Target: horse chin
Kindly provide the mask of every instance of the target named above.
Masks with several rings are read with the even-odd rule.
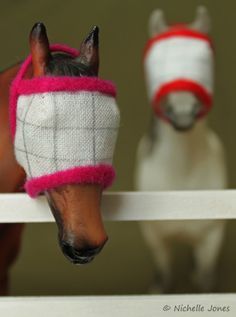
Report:
[[[83,184],[79,185],[65,185],[49,191],[45,193],[50,207],[56,221],[58,228],[58,232],[59,244],[64,255],[72,264],[85,264],[91,262],[94,258],[102,249],[108,239],[103,224],[100,209],[100,205],[102,190],[99,185],[90,185]]]
[[[194,124],[193,124],[186,126],[176,125],[172,124],[173,127],[176,131],[181,132],[187,132],[191,130],[193,128]]]

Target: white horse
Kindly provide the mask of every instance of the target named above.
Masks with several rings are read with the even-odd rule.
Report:
[[[168,93],[160,102],[162,113],[168,119],[169,123],[164,120],[153,119],[151,133],[142,138],[138,148],[136,176],[136,189],[143,191],[170,190],[224,189],[227,185],[227,177],[224,150],[221,142],[217,135],[210,129],[205,118],[197,121],[197,113],[201,110],[202,102],[195,94],[188,91],[181,90]],[[142,233],[153,255],[157,268],[161,274],[162,286],[161,291],[179,291],[174,284],[173,267],[173,254],[172,243],[178,241],[182,244],[189,244],[192,249],[194,260],[194,269],[191,278],[196,287],[201,291],[209,291],[214,287],[215,279],[214,275],[218,257],[224,235],[225,221],[217,221],[206,220],[202,221],[175,221],[145,222],[141,223]],[[156,10],[151,15],[149,23],[149,31],[151,38],[170,30],[166,23],[162,11]],[[210,28],[210,19],[206,8],[199,6],[194,23],[188,25],[188,29],[207,34]],[[186,280],[190,277],[185,276]],[[155,71],[158,72],[158,66]]]

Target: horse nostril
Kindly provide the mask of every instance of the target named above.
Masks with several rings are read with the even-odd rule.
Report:
[[[91,262],[98,253],[102,250],[103,246],[104,245],[97,247],[93,248],[89,248],[77,249],[75,248],[70,244],[64,241],[60,241],[60,245],[63,252],[66,257],[70,261],[74,264],[85,264]]]
[[[101,250],[103,246],[94,248],[88,248],[79,250],[79,251],[76,250],[74,251],[82,257],[89,257],[93,256],[93,257],[98,254]]]

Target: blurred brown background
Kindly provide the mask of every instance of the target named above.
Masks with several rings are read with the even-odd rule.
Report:
[[[213,27],[212,34],[215,41],[217,70],[216,77],[215,105],[210,116],[211,125],[223,140],[227,153],[231,189],[236,186],[236,152],[235,148],[236,120],[235,94],[236,76],[236,39],[233,32],[236,27],[236,2],[232,0],[223,1],[215,0],[147,0],[128,0],[124,1],[112,0],[87,1],[71,0],[40,0],[36,1],[22,0],[2,1],[0,15],[1,61],[0,66],[3,69],[25,57],[28,53],[28,35],[34,23],[40,21],[45,22],[51,43],[62,42],[77,48],[93,24],[100,25],[100,50],[101,62],[100,73],[102,77],[114,80],[118,87],[118,100],[122,117],[121,126],[115,161],[118,177],[112,190],[133,190],[133,177],[136,147],[141,137],[147,128],[151,112],[147,99],[142,70],[142,51],[147,38],[147,20],[152,10],[158,7],[164,9],[168,22],[189,22],[193,19],[197,5],[203,4],[208,7],[212,19]],[[131,223],[108,223],[107,227],[110,239],[104,250],[93,263],[83,267],[76,267],[68,263],[62,255],[56,242],[56,229],[54,225],[28,225],[25,231],[22,253],[12,272],[12,295],[81,294],[108,294],[145,293],[154,274],[154,265],[142,239],[137,224]],[[232,221],[229,225],[219,265],[218,283],[220,291],[236,291],[236,254],[234,243],[236,236],[236,224]]]

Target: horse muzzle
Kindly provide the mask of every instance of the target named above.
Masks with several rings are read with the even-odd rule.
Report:
[[[60,241],[60,246],[62,251],[65,256],[71,263],[80,265],[90,263],[94,258],[97,254],[99,254],[106,242],[108,238],[106,238],[104,242],[101,246],[97,247],[89,248],[76,249],[74,246],[69,243],[64,241]]]
[[[71,262],[75,264],[83,264],[91,262],[94,258],[102,249],[108,239],[103,223],[100,210],[102,187],[98,185],[81,184],[79,185],[65,185],[46,192],[46,196],[58,227],[58,232],[59,244],[65,257]]]

